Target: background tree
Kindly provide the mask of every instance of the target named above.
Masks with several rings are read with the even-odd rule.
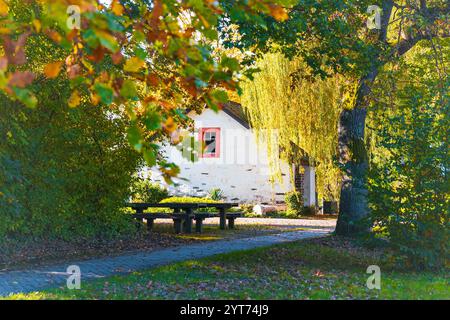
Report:
[[[86,99],[81,100],[76,108],[71,108],[67,103],[67,99],[72,93],[68,78],[53,78],[40,74],[26,90],[35,91],[36,105],[33,109],[23,107],[4,94],[0,96],[1,105],[0,114],[0,237],[24,240],[73,238],[78,237],[111,237],[131,230],[133,226],[120,210],[129,195],[129,187],[132,175],[138,167],[140,161],[137,153],[129,144],[126,138],[126,132],[129,121],[121,109],[107,109],[94,106]],[[38,75],[47,64],[64,58],[65,52],[50,40],[40,35],[29,38],[23,49],[29,59],[21,67],[27,70],[20,73],[31,72]],[[23,3],[16,16],[21,19],[32,11]],[[103,67],[107,70],[112,64],[105,63]]]
[[[160,169],[167,180],[178,173],[178,167],[159,156],[157,142],[164,138],[178,143],[177,129],[189,123],[184,111],[188,108],[199,110],[206,105],[216,110],[228,99],[225,89],[232,91],[238,89],[237,74],[240,68],[236,60],[225,55],[214,57],[212,44],[217,38],[218,16],[223,12],[219,3],[207,1],[181,2],[176,0],[132,1],[114,0],[105,5],[104,1],[86,0],[44,0],[34,1],[0,0],[0,87],[2,102],[1,116],[0,183],[1,220],[0,233],[4,235],[69,236],[82,235],[87,236],[111,234],[130,225],[118,209],[127,198],[131,176],[138,164],[137,152],[141,153],[149,165],[159,164]],[[286,13],[285,9],[275,3],[261,0],[236,4],[239,14],[245,13],[248,18],[268,14],[284,20]]]
[[[337,126],[342,104],[343,89],[345,84],[343,77],[337,75],[323,80],[318,77],[307,79],[301,77],[307,72],[305,63],[299,57],[290,61],[280,53],[268,53],[258,60],[255,66],[260,70],[253,79],[243,82],[242,87],[243,91],[240,101],[249,115],[252,126],[262,136],[270,151],[275,155],[269,158],[277,163],[272,163],[273,169],[279,168],[279,153],[278,146],[282,150],[281,155],[288,163],[300,164],[302,160],[309,158],[310,163],[316,167],[317,181],[317,188],[320,198],[335,199],[339,198],[340,174],[335,162],[337,143]],[[277,130],[277,136],[271,135],[270,129]]]
[[[183,114],[186,108],[209,106],[215,110],[228,98],[225,89],[233,91],[238,88],[236,73],[241,69],[236,60],[225,55],[216,60],[212,54],[213,48],[211,43],[217,40],[218,17],[224,12],[219,2],[204,1],[182,2],[175,0],[134,1],[114,0],[106,7],[102,1],[89,0],[27,1],[26,15],[21,11],[24,2],[13,0],[6,2],[2,0],[0,4],[0,29],[3,36],[0,41],[4,54],[0,59],[0,89],[10,97],[31,108],[35,107],[38,102],[36,95],[29,86],[36,77],[43,73],[49,78],[68,77],[71,90],[67,100],[69,106],[74,108],[88,101],[93,105],[105,108],[124,110],[130,124],[127,131],[128,140],[135,150],[142,153],[149,165],[155,165],[158,159],[160,169],[167,180],[179,171],[176,165],[157,158],[158,145],[146,138],[154,136],[166,136],[177,142],[176,128],[185,124],[186,118]],[[25,67],[28,58],[25,50],[26,44],[33,39],[37,40],[34,45],[40,46],[40,41],[52,40],[63,53],[61,57],[32,72]],[[258,24],[261,15],[272,15],[279,20],[286,19],[287,11],[276,2],[263,0],[236,3],[232,17],[244,14],[246,18]],[[109,62],[109,68],[105,70],[105,62]]]
[[[280,23],[270,18],[265,19],[265,24],[254,25],[244,20],[235,21],[239,26],[242,37],[239,42],[230,44],[246,48],[251,48],[260,52],[266,52],[275,46],[288,57],[301,56],[308,65],[312,74],[327,76],[327,69],[354,76],[355,88],[349,93],[353,97],[342,111],[339,124],[338,148],[343,177],[340,199],[339,214],[336,232],[343,235],[355,234],[368,229],[361,222],[368,216],[367,187],[367,171],[369,166],[365,138],[365,123],[371,87],[383,65],[405,54],[421,40],[433,42],[435,38],[448,37],[449,1],[388,1],[375,2],[361,1],[299,1],[289,12],[289,19]],[[366,25],[368,5],[378,4],[381,9],[381,24],[378,29],[368,30]],[[435,53],[438,60],[448,59],[435,48]]]
[[[423,43],[418,45],[398,61],[385,66],[373,86],[373,95],[378,98],[371,101],[368,125],[370,142],[369,203],[371,209],[370,224],[375,225],[374,232],[389,238],[391,242],[407,259],[406,263],[420,268],[441,267],[448,262],[450,186],[449,176],[450,158],[448,141],[450,116],[449,107],[449,85],[450,77],[437,68],[448,68],[449,64],[444,65],[429,62],[435,59],[432,47]],[[450,54],[449,41],[435,41],[435,45],[439,45],[446,55]]]

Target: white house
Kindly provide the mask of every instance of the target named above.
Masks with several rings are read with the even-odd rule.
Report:
[[[314,168],[303,162],[302,167],[281,162],[281,181],[271,181],[271,170],[270,161],[265,143],[257,143],[255,132],[250,127],[240,105],[233,103],[228,103],[218,113],[206,108],[201,115],[192,111],[187,114],[194,122],[194,130],[190,134],[190,138],[184,139],[184,143],[178,146],[163,146],[162,151],[168,160],[179,165],[181,172],[178,178],[174,179],[175,186],[166,186],[171,193],[177,195],[191,195],[206,196],[211,189],[220,188],[226,201],[254,204],[258,203],[267,204],[282,203],[286,192],[296,189],[303,193],[305,206],[311,206],[316,204]],[[152,167],[150,177],[153,181],[164,184],[162,177],[158,170]],[[296,176],[291,178],[290,167]]]

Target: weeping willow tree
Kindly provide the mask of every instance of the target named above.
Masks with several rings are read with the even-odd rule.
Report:
[[[338,76],[322,79],[308,76],[305,64],[300,59],[288,60],[280,53],[269,53],[257,62],[257,66],[261,71],[255,75],[254,79],[246,81],[242,84],[243,92],[240,101],[249,116],[252,126],[260,137],[259,141],[264,141],[267,145],[274,175],[279,176],[279,160],[284,160],[292,164],[298,164],[300,159],[307,156],[312,164],[316,166],[317,186],[319,197],[338,199],[340,184],[340,173],[334,162],[337,148],[337,132],[339,115],[341,110],[344,79]],[[277,129],[278,135],[266,134],[270,129]],[[272,156],[278,152],[278,146],[281,151],[281,157]]]

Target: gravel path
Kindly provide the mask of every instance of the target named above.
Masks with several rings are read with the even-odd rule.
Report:
[[[258,225],[281,226],[285,226],[308,227],[321,227],[334,228],[336,224],[336,220],[334,219],[312,220],[314,219],[294,219],[272,218],[240,218],[235,221],[235,225]]]
[[[334,229],[336,224],[336,219],[297,219],[275,218],[239,218],[235,220],[235,225],[260,225],[285,227],[307,227],[326,228],[330,228]],[[208,218],[204,220],[204,224],[219,225],[219,218]],[[171,224],[173,223],[171,219],[158,219],[155,223],[167,223]]]
[[[237,239],[224,240],[183,246],[148,252],[144,251],[139,253],[82,261],[73,261],[69,263],[48,266],[19,271],[12,271],[0,272],[0,296],[6,296],[14,293],[39,291],[43,289],[65,285],[68,276],[66,272],[68,265],[76,265],[80,267],[81,273],[81,284],[86,280],[105,277],[116,274],[123,274],[180,261],[200,258],[217,254],[249,249],[298,240],[324,236],[334,229],[316,225],[317,228],[290,232],[284,232],[279,234]],[[275,223],[292,223],[290,219],[269,219]],[[259,219],[251,218],[251,223],[257,223]]]

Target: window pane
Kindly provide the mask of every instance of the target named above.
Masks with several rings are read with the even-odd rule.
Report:
[[[202,128],[200,132],[201,132],[201,137],[203,149],[201,154],[204,156],[209,157],[218,157],[219,149],[219,140],[220,136],[218,136],[219,132],[220,129],[216,128]]]
[[[216,145],[215,136],[215,132],[205,132],[204,138],[205,148],[204,153],[207,154],[215,154]]]

